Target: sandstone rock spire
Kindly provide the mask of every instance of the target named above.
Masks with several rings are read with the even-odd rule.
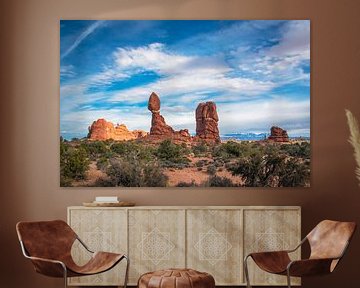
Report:
[[[196,136],[199,140],[203,140],[206,142],[219,143],[220,139],[218,125],[219,120],[215,103],[210,101],[205,103],[200,103],[197,108],[195,113],[196,117]]]

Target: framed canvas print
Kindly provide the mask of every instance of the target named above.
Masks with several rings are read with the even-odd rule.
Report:
[[[60,20],[60,186],[109,187],[180,187],[196,186],[217,187],[310,187],[310,20],[304,20],[119,20]]]

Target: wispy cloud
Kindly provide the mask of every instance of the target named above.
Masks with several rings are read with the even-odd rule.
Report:
[[[88,27],[80,34],[69,48],[61,55],[61,59],[65,58],[66,57],[75,49],[90,35],[100,27],[101,27],[106,23],[103,21],[96,21]]]
[[[72,65],[64,65],[66,66],[61,66],[60,69],[60,77],[73,77],[77,74],[74,71],[74,66]]]

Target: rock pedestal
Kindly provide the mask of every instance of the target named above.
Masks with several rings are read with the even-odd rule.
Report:
[[[218,125],[219,118],[217,113],[216,104],[213,102],[208,102],[204,103],[200,103],[196,110],[196,140],[202,140],[209,143],[219,143],[220,139]]]
[[[167,125],[164,118],[160,113],[160,98],[156,93],[152,92],[149,98],[148,105],[148,109],[151,111],[152,115],[151,127],[149,136],[147,138],[154,141],[161,141],[167,139],[171,139],[177,142],[187,142],[191,141],[191,137],[187,129],[183,129],[179,131],[175,131],[171,126]]]
[[[269,138],[268,136],[268,140],[276,142],[289,142],[289,138],[286,130],[285,130],[281,128],[276,126],[272,126],[270,132],[271,132]]]

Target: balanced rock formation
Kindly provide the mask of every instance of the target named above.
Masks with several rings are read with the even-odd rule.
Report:
[[[154,141],[159,141],[167,139],[171,139],[177,142],[187,142],[191,141],[191,137],[187,129],[183,129],[179,131],[175,131],[171,126],[167,125],[164,118],[160,113],[160,98],[156,93],[152,92],[149,98],[148,105],[148,109],[151,111],[152,115],[151,127],[149,136],[147,138]]]
[[[216,104],[213,102],[207,102],[205,103],[200,103],[196,110],[196,140],[202,140],[209,143],[219,143],[220,139],[218,125],[219,118],[217,113]]]
[[[129,131],[126,126],[127,125],[122,124],[114,126],[113,122],[109,122],[104,119],[99,119],[93,122],[89,129],[88,139],[92,140],[100,140],[100,141],[109,139],[118,140],[131,140],[140,138],[146,136],[147,132],[140,130]]]
[[[271,133],[269,137],[268,136],[268,140],[276,142],[289,142],[289,138],[286,130],[285,130],[281,128],[276,126],[272,126],[271,129]]]

